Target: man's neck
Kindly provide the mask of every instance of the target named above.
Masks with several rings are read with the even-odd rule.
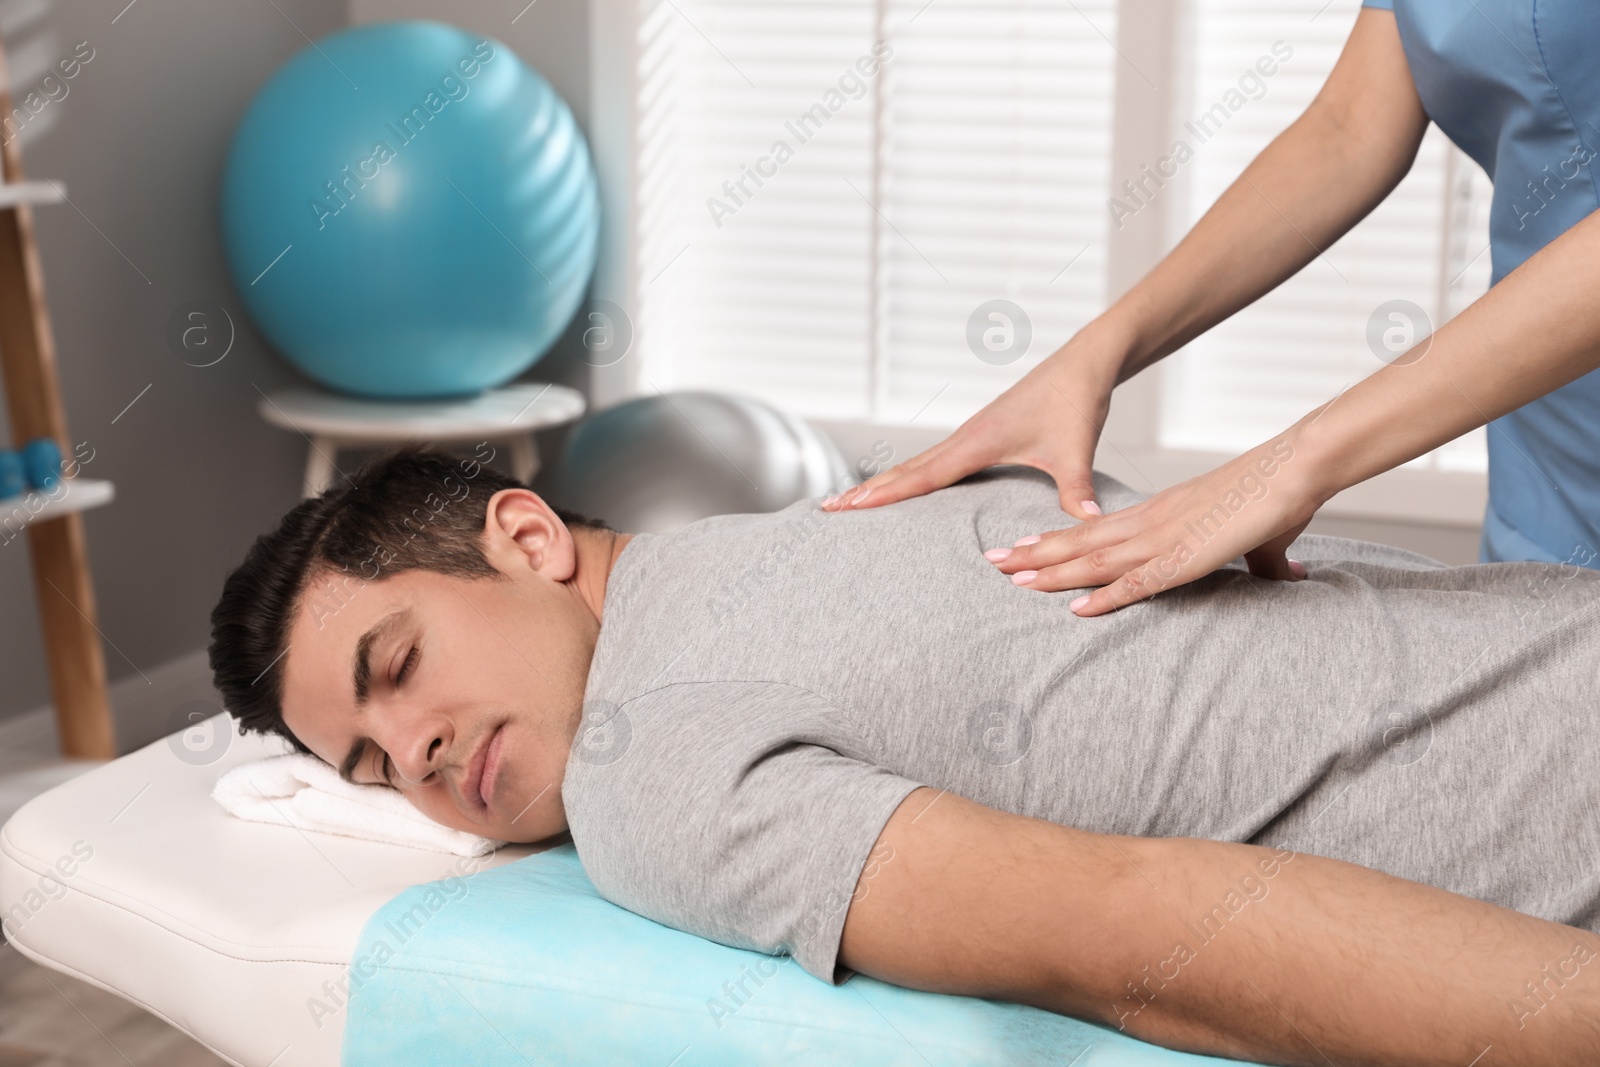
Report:
[[[575,589],[598,621],[603,620],[603,610],[609,578],[616,561],[623,549],[634,535],[585,527],[571,527],[577,561],[572,581]]]

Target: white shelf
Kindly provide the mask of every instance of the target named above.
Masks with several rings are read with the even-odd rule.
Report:
[[[24,203],[41,205],[62,203],[65,199],[64,185],[60,182],[40,180],[27,180],[16,183],[8,183],[0,182],[0,209],[12,208]]]
[[[66,492],[58,494],[55,499],[36,490],[0,501],[0,537],[8,537],[28,525],[97,507],[109,503],[114,497],[113,483],[107,480],[76,477],[65,479]]]

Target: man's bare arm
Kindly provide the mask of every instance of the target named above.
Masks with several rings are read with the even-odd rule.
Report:
[[[1188,1051],[1306,1067],[1351,1064],[1463,1065],[1600,1063],[1600,937],[1352,864],[1301,853],[1185,838],[1152,839],[1095,834],[997,811],[960,797],[921,787],[910,794],[887,822],[846,917],[839,962],[852,969],[902,986],[1015,1001],[1111,1025],[1143,1040]]]

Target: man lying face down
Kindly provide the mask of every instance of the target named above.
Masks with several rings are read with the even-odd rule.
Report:
[[[495,838],[532,843],[569,830],[589,877],[606,898],[657,921],[728,944],[790,954],[815,977],[837,983],[854,970],[910,987],[1017,1001],[1102,1022],[1167,1046],[1279,1063],[1473,1063],[1600,1063],[1600,571],[1531,562],[1457,567],[1371,543],[1307,535],[1295,546],[1309,579],[1271,583],[1234,566],[1101,618],[1075,616],[1068,595],[1017,587],[982,555],[1031,532],[1068,526],[1049,476],[1027,467],[994,467],[946,489],[879,509],[826,513],[811,499],[776,513],[715,516],[669,534],[625,534],[559,510],[489,466],[414,447],[375,459],[344,484],[294,507],[229,578],[213,616],[212,669],[243,729],[277,732],[360,783],[390,783],[438,823]],[[1140,499],[1130,488],[1100,475],[1095,494],[1107,512]]]

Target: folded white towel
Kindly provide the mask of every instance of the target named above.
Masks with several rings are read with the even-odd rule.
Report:
[[[399,791],[389,786],[346,783],[335,769],[314,755],[294,752],[243,763],[221,775],[210,795],[227,810],[240,818],[474,857],[496,849],[506,843],[437,824],[412,805]]]

